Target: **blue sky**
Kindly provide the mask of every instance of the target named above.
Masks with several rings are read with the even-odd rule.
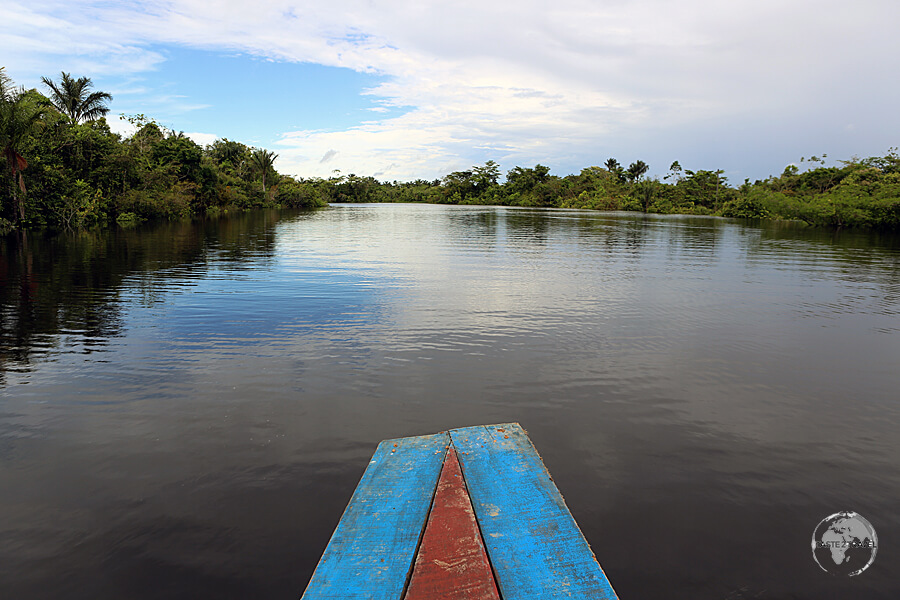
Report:
[[[351,70],[306,63],[280,61],[234,52],[200,50],[175,46],[163,47],[155,46],[151,48],[166,59],[155,69],[125,77],[98,78],[96,83],[113,92],[117,111],[126,114],[143,113],[152,116],[171,129],[189,132],[209,132],[253,145],[272,144],[286,130],[300,130],[311,126],[324,130],[341,130],[371,119],[379,106],[372,96],[364,95],[365,91],[381,82],[383,77]],[[398,114],[399,109],[381,113],[383,115]]]
[[[279,171],[300,176],[329,176],[336,170],[390,180],[430,179],[492,159],[506,169],[542,163],[561,176],[615,157],[622,163],[645,159],[654,175],[663,175],[674,159],[689,169],[724,169],[732,183],[774,175],[806,155],[828,153],[830,160],[883,154],[900,143],[900,79],[893,75],[900,70],[900,1],[862,0],[852,3],[829,0],[681,0],[462,0],[440,4],[409,0],[383,0],[363,3],[349,0],[261,0],[257,1],[143,0],[12,0],[0,6],[0,64],[17,83],[38,87],[41,75],[90,75],[98,88],[112,93],[111,115],[144,113],[204,144],[220,136],[275,150]],[[127,135],[127,125],[113,118],[110,125]]]

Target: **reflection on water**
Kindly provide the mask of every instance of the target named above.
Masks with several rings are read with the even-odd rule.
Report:
[[[481,423],[519,421],[527,428],[616,589],[623,598],[897,598],[888,542],[900,536],[896,374],[900,348],[900,240],[895,236],[747,225],[720,219],[453,206],[353,205],[306,213],[256,213],[228,220],[52,237],[20,233],[0,241],[0,598],[296,597],[301,592],[378,440]],[[872,522],[885,546],[872,568],[853,580],[834,579],[816,567],[809,548],[813,529],[823,517],[840,510],[857,510]]]
[[[192,279],[205,277],[212,262],[228,264],[230,269],[250,268],[271,254],[272,243],[270,227],[280,218],[277,214],[261,212],[243,218],[202,224],[169,224],[148,230],[87,231],[67,236],[47,237],[23,231],[0,239],[0,305],[2,309],[0,327],[0,378],[6,370],[27,371],[36,360],[77,350],[86,353],[100,350],[122,333],[123,294],[139,294],[144,306],[163,296],[164,282],[177,278]]]

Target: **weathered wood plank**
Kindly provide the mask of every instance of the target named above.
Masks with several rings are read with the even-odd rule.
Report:
[[[405,588],[434,494],[450,437],[444,433],[432,435],[383,441],[379,445],[347,507],[303,595],[303,600],[337,599],[348,600],[400,600]]]
[[[406,595],[404,600],[499,600],[498,592],[455,452],[451,445],[447,453],[429,517]]]
[[[527,435],[517,423],[450,430],[452,442],[457,451],[471,499],[503,600],[574,598],[615,599],[616,595]]]

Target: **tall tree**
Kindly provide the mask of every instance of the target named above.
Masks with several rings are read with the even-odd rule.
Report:
[[[490,189],[496,187],[500,174],[499,166],[494,160],[488,160],[483,167],[473,166],[473,178],[476,188],[478,194],[483,196]]]
[[[631,163],[626,171],[627,177],[632,182],[638,181],[649,169],[649,166],[642,159]]]
[[[228,140],[227,138],[217,139],[216,141],[206,147],[205,153],[213,159],[219,167],[230,173],[241,175],[243,171],[250,154],[250,148],[239,142]]]
[[[608,171],[616,177],[619,182],[624,182],[626,177],[625,172],[623,168],[616,158],[610,158],[605,161],[604,165]]]
[[[18,194],[17,188],[24,196],[26,192],[25,179],[21,173],[28,167],[28,162],[19,152],[22,143],[25,139],[36,127],[44,115],[44,109],[36,100],[24,91],[7,93],[0,101],[0,154],[6,163],[12,180],[11,192],[16,220],[21,220],[25,218],[25,205],[24,198]]]
[[[447,200],[452,203],[458,203],[463,202],[475,195],[476,184],[471,170],[452,172],[442,179],[442,185],[445,191]]]
[[[59,111],[66,115],[76,123],[95,120],[106,115],[110,110],[105,104],[113,99],[109,93],[100,91],[90,92],[93,85],[89,77],[81,77],[75,80],[69,73],[61,72],[61,78],[59,84],[47,77],[42,77],[42,81],[50,91],[50,100]]]
[[[669,168],[669,173],[663,178],[666,180],[673,178],[675,179],[676,183],[681,181],[683,178],[683,169],[678,160],[673,161]]]
[[[250,156],[251,164],[256,171],[261,173],[262,179],[263,193],[266,193],[266,176],[269,171],[273,169],[274,162],[278,155],[270,151],[260,148],[258,149],[254,149]]]
[[[36,94],[24,92],[24,89],[14,90],[11,81],[0,66],[0,154],[6,163],[11,177],[11,192],[16,220],[24,220],[24,198],[19,195],[17,188],[24,196],[26,188],[22,171],[27,168],[28,162],[19,152],[22,142],[35,128],[45,114],[44,106],[35,98]]]
[[[12,81],[5,72],[5,67],[0,67],[0,101],[5,101],[10,93],[12,93]]]

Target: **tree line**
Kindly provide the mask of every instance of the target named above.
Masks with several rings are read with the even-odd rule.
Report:
[[[372,177],[336,174],[329,178],[290,178],[274,171],[275,153],[222,138],[205,147],[141,114],[127,117],[136,130],[129,138],[111,132],[104,118],[111,95],[92,90],[91,79],[62,73],[59,81],[42,78],[47,94],[15,87],[0,67],[0,148],[5,166],[0,184],[0,227],[53,226],[76,228],[115,222],[126,224],[152,218],[174,219],[259,207],[317,207],[332,202],[415,202],[569,208],[711,215],[740,218],[798,220],[815,226],[876,228],[900,231],[900,157],[894,147],[884,156],[838,161],[840,166],[826,166],[826,155],[801,159],[802,167],[790,165],[778,176],[732,186],[722,170],[688,170],[675,160],[663,178],[648,178],[649,165],[639,159],[624,167],[615,157],[567,176],[552,175],[548,166],[513,167],[502,180],[499,165],[492,161],[433,180],[381,182]]]
[[[264,207],[324,207],[328,198],[315,181],[301,181],[278,173],[274,167],[276,153],[223,138],[203,148],[181,132],[170,130],[142,114],[125,117],[135,128],[134,134],[124,137],[111,131],[105,119],[111,94],[95,90],[89,77],[76,78],[63,71],[58,80],[42,77],[44,92],[16,87],[0,66],[0,208],[0,229],[48,226],[66,228],[80,228],[117,222],[123,225],[154,218],[176,219],[237,209]]]
[[[329,200],[333,202],[419,202],[638,211],[648,213],[711,215],[739,218],[793,220],[813,225],[838,228],[853,227],[900,230],[900,156],[894,147],[885,156],[839,161],[840,166],[825,167],[826,156],[800,159],[805,170],[791,164],[778,176],[732,186],[722,170],[688,170],[675,161],[662,179],[645,177],[650,165],[638,160],[625,167],[614,158],[607,159],[603,165],[584,168],[580,173],[563,176],[552,175],[548,166],[513,167],[501,183],[499,166],[493,161],[431,181],[397,182],[380,182],[371,177],[346,176],[329,179]]]

